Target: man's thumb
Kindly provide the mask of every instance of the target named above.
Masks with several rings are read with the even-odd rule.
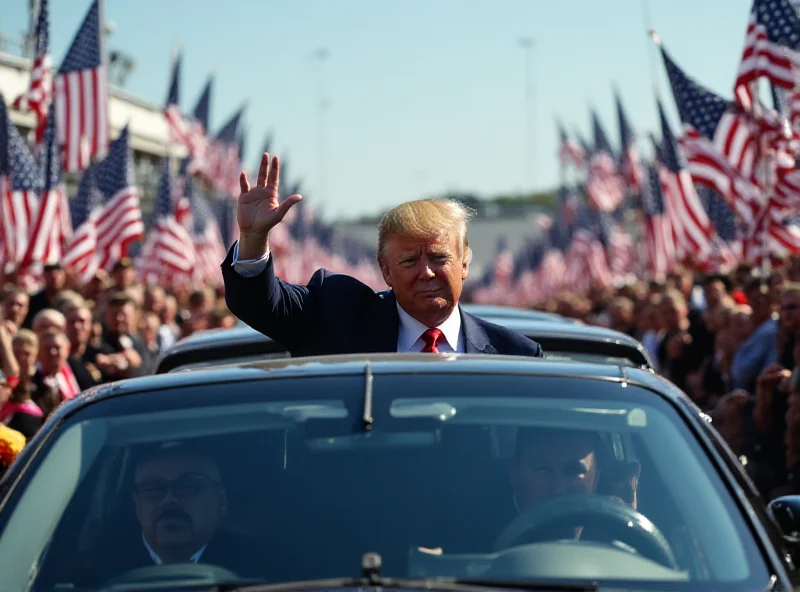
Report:
[[[282,220],[288,212],[291,207],[302,200],[302,196],[298,194],[293,194],[285,199],[278,207],[279,215]]]

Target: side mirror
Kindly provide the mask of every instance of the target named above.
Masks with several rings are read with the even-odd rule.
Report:
[[[777,498],[769,503],[767,507],[768,514],[779,527],[785,538],[796,542],[800,541],[800,495],[789,495]]]

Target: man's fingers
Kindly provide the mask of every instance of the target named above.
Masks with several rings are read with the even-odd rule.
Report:
[[[240,174],[239,183],[240,181],[240,189],[242,194],[249,192],[250,188],[246,172],[242,171]]]
[[[270,167],[266,185],[269,192],[273,192],[277,195],[279,183],[280,161],[278,156],[274,156]]]
[[[288,212],[294,205],[302,200],[302,196],[299,194],[293,194],[285,199],[278,207],[278,211],[281,219],[282,220]]]
[[[270,159],[270,155],[267,153],[263,153],[257,180],[257,187],[264,187],[266,186],[269,169]]]

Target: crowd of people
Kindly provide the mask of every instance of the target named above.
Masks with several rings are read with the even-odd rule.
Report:
[[[729,274],[699,274],[687,269],[677,269],[663,282],[642,282],[617,288],[591,290],[586,297],[567,295],[545,303],[544,309],[589,323],[603,325],[630,335],[641,341],[651,355],[657,371],[687,393],[700,409],[711,417],[716,428],[745,466],[766,501],[788,492],[800,493],[800,257],[766,269],[743,263]]]
[[[800,257],[766,270],[743,263],[730,274],[701,275],[684,268],[676,270],[663,282],[641,282],[614,289],[593,289],[586,297],[568,294],[544,304],[540,308],[592,324],[603,325],[638,338],[650,353],[657,371],[684,391],[706,413],[749,472],[766,501],[789,491],[800,491]],[[31,295],[7,276],[0,291],[0,429],[14,430],[29,440],[58,405],[93,385],[154,373],[157,357],[179,339],[202,329],[233,327],[238,321],[226,306],[223,289],[172,289],[139,283],[131,261],[123,258],[108,275],[101,271],[92,282],[79,287],[58,263],[44,269],[44,289]]]
[[[91,282],[81,287],[60,264],[47,265],[43,272],[43,288],[32,295],[7,275],[0,289],[0,426],[21,433],[28,441],[58,405],[95,385],[152,374],[160,354],[178,340],[199,330],[232,327],[238,321],[226,308],[222,291],[209,288],[193,290],[179,286],[169,290],[159,285],[144,285],[139,282],[131,260],[123,257],[109,274],[101,270]]]

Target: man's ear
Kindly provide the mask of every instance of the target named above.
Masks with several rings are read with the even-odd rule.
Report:
[[[462,261],[462,281],[467,280],[469,273],[469,266],[471,262],[472,256],[472,252],[470,248],[466,246],[466,251]]]
[[[381,256],[382,255],[378,255],[377,260],[382,276],[385,282],[389,288],[393,288],[392,281],[389,267]]]

